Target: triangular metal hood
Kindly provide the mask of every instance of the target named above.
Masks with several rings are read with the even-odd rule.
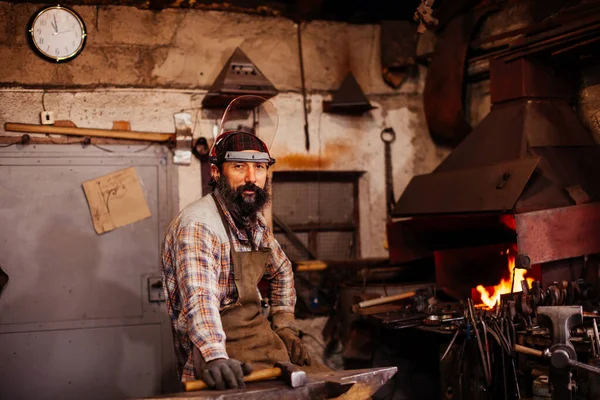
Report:
[[[204,108],[225,108],[235,98],[242,95],[255,95],[263,97],[267,99],[276,95],[278,91],[268,79],[264,75],[252,62],[238,46],[221,71],[201,103]]]
[[[349,73],[340,86],[333,95],[331,101],[323,101],[323,111],[329,113],[361,114],[374,108],[369,101],[352,73]]]

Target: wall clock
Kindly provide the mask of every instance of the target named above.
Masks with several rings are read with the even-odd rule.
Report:
[[[43,8],[39,10],[32,16],[28,25],[28,37],[33,50],[40,56],[48,61],[57,62],[66,62],[71,60],[78,56],[82,51],[85,45],[87,35],[85,25],[80,16],[74,11],[67,7],[57,5]]]

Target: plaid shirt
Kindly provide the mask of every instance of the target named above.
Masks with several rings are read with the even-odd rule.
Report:
[[[162,251],[162,272],[168,310],[171,321],[180,377],[182,381],[195,379],[192,358],[193,345],[199,349],[205,361],[221,358],[228,358],[225,346],[226,338],[221,322],[220,311],[236,302],[237,294],[231,262],[229,240],[223,242],[203,221],[182,222],[183,210],[171,223],[167,231]],[[258,247],[271,248],[272,257],[264,276],[269,282],[271,312],[285,311],[293,312],[296,300],[291,263],[268,228],[263,217],[259,214],[258,222],[252,229],[253,241]],[[231,231],[232,240],[235,251],[252,251],[252,246],[245,232],[241,231],[237,228],[219,196],[214,197],[220,203]]]

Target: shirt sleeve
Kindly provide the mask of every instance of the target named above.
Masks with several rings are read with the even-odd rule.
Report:
[[[282,312],[282,311],[294,313],[296,301],[296,292],[294,286],[294,280],[291,262],[285,254],[277,241],[271,232],[267,232],[266,237],[267,247],[271,248],[271,259],[265,273],[265,277],[269,282],[269,293],[271,309],[271,313]]]
[[[182,304],[188,324],[189,336],[192,343],[198,348],[206,362],[219,358],[228,358],[225,346],[226,337],[222,325],[219,310],[220,301],[218,290],[218,279],[220,271],[221,253],[221,244],[216,235],[204,225],[199,223],[194,223],[180,228],[175,242],[176,270]]]

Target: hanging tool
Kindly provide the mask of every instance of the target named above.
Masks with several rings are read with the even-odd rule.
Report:
[[[421,0],[421,4],[417,8],[413,16],[414,21],[419,23],[417,30],[418,33],[425,33],[427,27],[434,28],[437,26],[439,21],[432,15],[433,11],[432,7],[435,0]]]
[[[297,24],[297,32],[299,55],[300,70],[301,80],[301,84],[303,103],[304,121],[305,145],[306,151],[310,151],[310,143],[308,121],[308,114],[306,93],[305,78],[303,58],[302,50],[301,31],[301,23],[300,20]]]
[[[395,204],[395,198],[393,188],[393,170],[392,161],[391,144],[395,141],[396,135],[393,128],[385,128],[381,133],[381,140],[383,141],[385,148],[385,177],[386,199],[387,221],[391,223],[393,209]]]

